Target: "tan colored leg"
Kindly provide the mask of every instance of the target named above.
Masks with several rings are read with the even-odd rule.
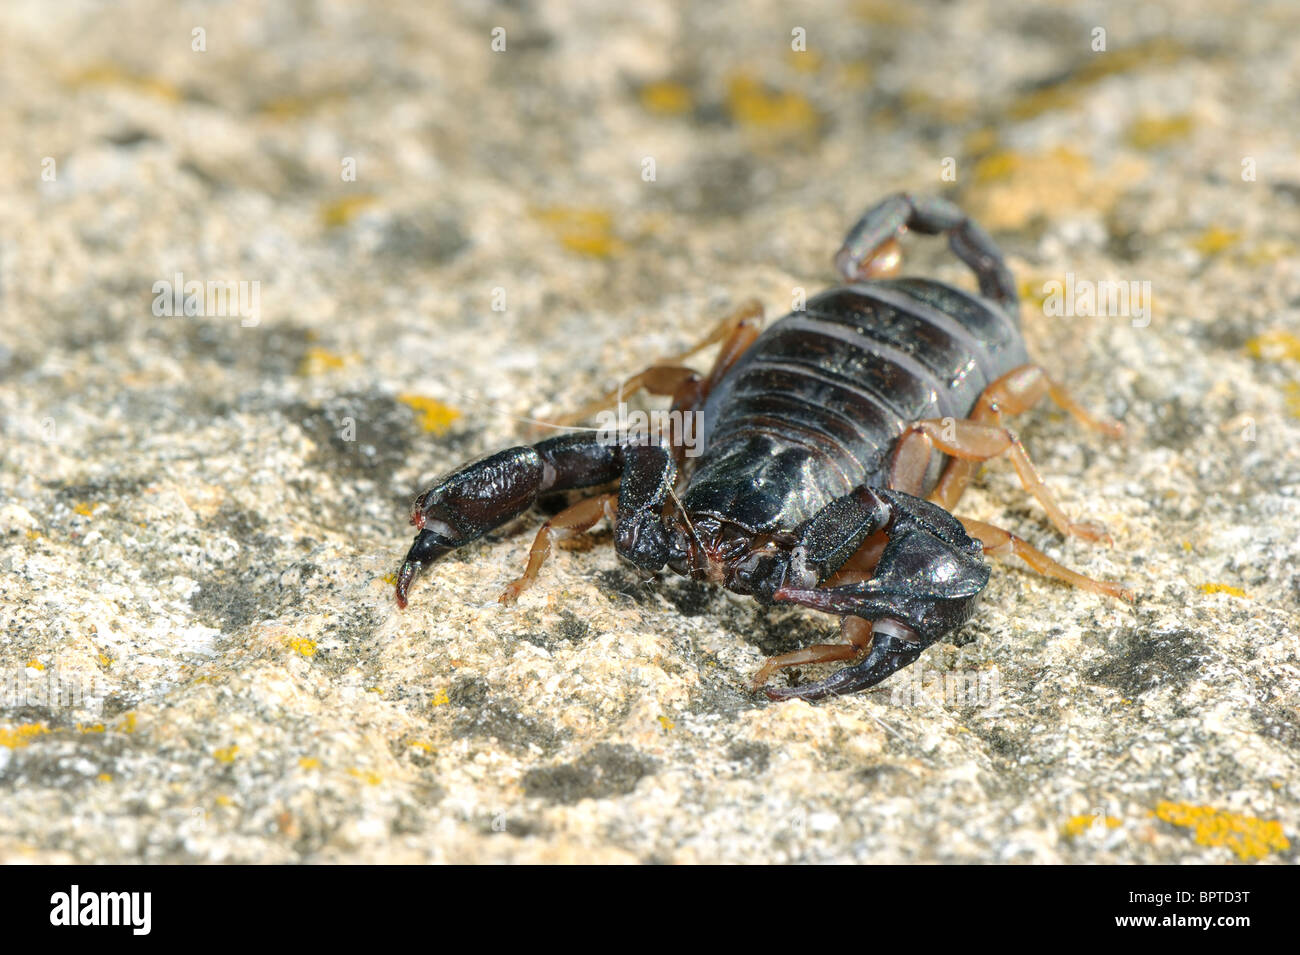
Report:
[[[1062,534],[1079,537],[1091,541],[1110,540],[1106,530],[1093,522],[1071,522],[1040,477],[1023,446],[1013,433],[1005,427],[949,418],[945,419],[929,419],[913,423],[900,442],[891,476],[890,487],[898,487],[897,481],[915,480],[911,475],[903,473],[900,465],[906,453],[910,459],[917,442],[924,440],[932,450],[936,450],[962,461],[981,463],[1004,454],[1010,458],[1024,488],[1039,501],[1053,523]],[[951,511],[956,501],[940,493],[937,487],[930,500]]]
[[[555,424],[568,425],[575,424],[613,405],[624,397],[642,388],[654,395],[672,395],[675,410],[692,410],[699,405],[730,367],[760,334],[763,315],[762,304],[751,299],[726,315],[702,341],[687,351],[667,359],[630,378],[619,388],[586,405],[576,413],[557,419]],[[699,374],[679,363],[718,341],[723,345],[709,375],[701,380]]]
[[[1133,592],[1117,583],[1094,580],[1063,566],[1012,533],[981,521],[958,517],[970,535],[981,542],[987,555],[1000,558],[1017,557],[1037,572],[1081,589],[1131,602],[1135,599]]]
[[[614,519],[618,497],[615,493],[585,499],[578,502],[548,520],[539,531],[531,548],[527,566],[522,576],[508,584],[498,600],[503,604],[514,604],[522,592],[535,582],[541,568],[551,552],[552,543],[589,530],[603,517]]]
[[[1125,431],[1120,423],[1094,416],[1085,409],[1061,386],[1050,378],[1042,367],[1030,364],[1014,369],[993,382],[985,389],[971,413],[970,420],[980,423],[1005,425],[1004,415],[1016,415],[1030,410],[1046,395],[1084,427],[1118,439]],[[950,510],[956,505],[968,484],[979,470],[980,463],[953,459],[946,467],[929,499]]]
[[[847,616],[841,619],[841,634],[847,642],[840,644],[822,644],[768,658],[749,684],[752,692],[761,687],[780,669],[798,665],[823,663],[854,659],[866,651],[871,641],[872,623],[859,617]]]
[[[746,324],[761,323],[764,313],[763,305],[757,300],[751,299],[744,302],[721,319],[704,339],[686,351],[666,360],[671,363],[679,363],[703,350],[711,345],[728,339],[735,333],[736,329]]]
[[[626,380],[620,387],[589,403],[575,413],[561,417],[553,423],[560,425],[573,425],[614,406],[620,401],[642,389],[652,395],[673,397],[675,406],[678,401],[689,402],[698,402],[702,385],[702,377],[694,370],[683,366],[671,365],[656,365],[648,368]]]

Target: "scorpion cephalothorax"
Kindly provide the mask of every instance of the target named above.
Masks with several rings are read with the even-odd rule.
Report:
[[[710,375],[702,376],[678,363],[698,349],[636,375],[587,414],[638,388],[671,397],[673,412],[699,413],[702,456],[689,462],[674,441],[570,434],[493,454],[453,472],[416,498],[411,520],[419,531],[397,577],[397,602],[404,607],[413,580],[429,563],[526,511],[542,495],[617,483],[617,490],[582,499],[551,519],[539,531],[524,574],[507,586],[501,602],[512,603],[535,579],[555,540],[587,530],[604,517],[612,520],[616,553],[647,574],[668,570],[770,603],[796,604],[839,616],[845,642],[807,648],[770,659],[754,680],[759,686],[781,667],[841,660],[857,661],[820,683],[766,690],[771,698],[817,698],[860,690],[883,680],[968,619],[990,573],[982,555],[1017,556],[1039,572],[1098,593],[1131,599],[1123,587],[1085,577],[1060,565],[1009,532],[950,512],[982,462],[1005,454],[1059,531],[1091,540],[1107,539],[1097,524],[1070,521],[1046,488],[1004,417],[1027,410],[1046,395],[1091,429],[1118,435],[1119,425],[1092,417],[1027,357],[1020,331],[1014,281],[989,237],[949,202],[897,195],[870,209],[851,230],[835,261],[851,284],[828,290],[760,333],[761,308],[750,302],[726,318],[701,345],[722,344]],[[924,279],[885,279],[900,263],[898,237],[909,230],[948,234],[952,251],[976,272],[980,296]]]

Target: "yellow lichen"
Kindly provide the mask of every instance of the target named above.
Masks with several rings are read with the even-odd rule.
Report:
[[[1218,226],[1211,226],[1194,239],[1192,243],[1193,248],[1205,256],[1215,255],[1235,245],[1241,239],[1241,233],[1237,231],[1224,229]]]
[[[299,364],[297,371],[298,376],[306,377],[317,375],[344,367],[347,362],[346,358],[321,347],[313,346],[307,350]]]
[[[1211,847],[1227,846],[1243,861],[1254,861],[1264,858],[1273,852],[1287,850],[1291,845],[1282,830],[1280,822],[1262,820],[1241,814],[1217,810],[1213,807],[1161,801],[1153,813],[1160,819],[1173,825],[1194,830],[1196,842],[1200,845]]]
[[[822,68],[824,60],[821,54],[810,50],[804,50],[800,51],[792,49],[786,53],[787,61],[795,71],[806,73],[816,73]]]
[[[848,87],[860,88],[869,86],[874,78],[874,71],[871,64],[865,61],[856,61],[841,64],[838,69],[839,82]]]
[[[614,233],[612,213],[598,208],[553,206],[534,211],[534,216],[554,233],[564,248],[576,253],[596,258],[609,258],[625,251],[625,246]]]
[[[100,652],[98,659],[101,665],[106,668],[111,666],[113,662],[111,658]]]
[[[45,670],[45,665],[38,660],[34,658],[27,662],[26,667],[29,668],[41,671]]]
[[[103,782],[111,782],[113,778],[112,774],[108,773],[100,773],[97,777],[98,781]]]
[[[382,776],[375,772],[368,770],[364,770],[357,768],[350,768],[348,771],[349,775],[359,779],[370,785],[379,785],[382,781]]]
[[[948,97],[939,97],[919,89],[912,88],[903,90],[900,98],[903,110],[908,116],[926,118],[949,123],[961,123],[968,119],[974,111],[974,104],[971,100]]]
[[[1114,829],[1121,826],[1122,822],[1119,818],[1107,815],[1100,816],[1088,814],[1071,817],[1062,827],[1062,834],[1067,838],[1074,838],[1088,831],[1095,826],[1103,826],[1108,829]]]
[[[1292,382],[1286,384],[1284,388],[1284,393],[1288,411],[1294,417],[1300,418],[1300,383]]]
[[[1023,165],[1022,156],[1014,151],[1004,150],[992,152],[980,158],[972,172],[976,182],[984,183],[1008,179],[1012,178]]]
[[[450,702],[450,701],[447,689],[440,689],[431,701],[431,705],[435,707],[445,705]]]
[[[671,731],[676,725],[668,716],[662,715],[657,718],[665,732]]]
[[[219,749],[213,752],[213,757],[219,762],[229,764],[234,762],[239,751],[239,745],[231,745],[231,746]]]
[[[1063,109],[1074,104],[1085,90],[1107,77],[1140,69],[1167,66],[1187,56],[1188,50],[1183,44],[1162,37],[1131,46],[1113,50],[1095,52],[1077,69],[1060,79],[1029,91],[1012,103],[1008,111],[1012,119],[1029,119],[1049,111]]]
[[[726,101],[728,110],[735,122],[742,127],[780,133],[805,133],[813,131],[819,124],[818,114],[809,100],[798,93],[768,90],[762,83],[747,74],[739,73],[732,76],[728,82]]]
[[[217,806],[229,808],[234,805],[234,800],[229,795],[221,794],[216,797],[214,801]]]
[[[1246,350],[1251,356],[1272,361],[1291,360],[1300,361],[1300,337],[1293,333],[1277,329],[1266,332],[1247,341]]]
[[[120,727],[121,731],[128,734],[136,732],[138,722],[138,717],[135,711],[129,711],[123,715]]]
[[[24,724],[8,728],[0,727],[0,746],[5,746],[12,749],[23,748],[27,746],[34,737],[48,733],[48,728],[39,724]]]
[[[324,202],[320,208],[320,221],[326,228],[335,228],[347,225],[363,210],[373,205],[377,200],[376,196],[369,194],[356,194]]]
[[[1200,590],[1209,595],[1222,593],[1241,598],[1248,598],[1247,592],[1238,587],[1224,584],[1214,583],[1208,583],[1200,585]]]
[[[298,760],[298,764],[301,769],[309,771],[320,768],[321,764],[319,759],[312,757],[303,757]]]
[[[79,515],[89,517],[93,516],[96,508],[93,504],[85,502],[78,502],[73,508],[74,512]]]
[[[647,84],[641,88],[639,98],[643,107],[651,112],[666,115],[679,115],[690,111],[693,106],[693,97],[689,88],[679,83],[668,81],[660,81]]]
[[[1152,150],[1164,147],[1187,137],[1195,126],[1192,116],[1185,114],[1170,116],[1141,116],[1127,129],[1126,138],[1130,145],[1142,150]]]
[[[68,77],[66,82],[73,89],[99,87],[121,87],[171,102],[179,102],[182,97],[180,90],[173,84],[161,78],[130,72],[114,64],[97,64]]]
[[[308,638],[302,637],[291,636],[286,641],[289,647],[303,656],[310,658],[316,653],[317,647],[316,642]]]
[[[458,410],[435,399],[410,393],[398,394],[398,400],[420,414],[419,426],[425,431],[437,435],[445,433],[453,422],[461,416]]]
[[[884,26],[901,26],[913,22],[916,16],[912,8],[889,0],[858,0],[852,11],[855,16],[867,22]]]

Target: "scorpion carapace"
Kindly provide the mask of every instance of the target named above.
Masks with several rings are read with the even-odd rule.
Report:
[[[1093,580],[1063,567],[1006,530],[950,513],[983,461],[1005,455],[1059,531],[1097,541],[1107,537],[1098,525],[1070,521],[1045,486],[1004,417],[1028,410],[1046,395],[1091,429],[1118,436],[1119,424],[1093,418],[1028,358],[1020,329],[1015,281],[989,236],[948,201],[898,194],[871,208],[852,228],[834,261],[849,284],[826,291],[761,332],[762,308],[751,302],[732,313],[697,348],[630,378],[617,392],[573,416],[576,421],[637,389],[672,397],[672,411],[697,414],[700,456],[689,460],[674,437],[577,432],[500,452],[459,469],[416,498],[410,521],[420,530],[397,576],[396,599],[404,608],[412,581],[432,561],[520,515],[546,494],[618,484],[572,505],[545,523],[532,546],[526,570],[500,597],[511,604],[535,579],[555,540],[588,530],[604,516],[612,520],[616,553],[647,573],[665,570],[712,582],[765,603],[791,603],[838,615],[845,643],[814,646],[768,660],[753,682],[756,689],[783,667],[840,660],[855,662],[819,683],[767,689],[769,697],[814,699],[862,690],[888,677],[968,619],[990,573],[983,555],[1016,556],[1041,573],[1108,596],[1132,599],[1118,584]],[[926,278],[897,278],[901,236],[908,231],[947,235],[951,250],[976,273],[979,296]],[[713,369],[703,377],[680,362],[710,343],[722,345]]]

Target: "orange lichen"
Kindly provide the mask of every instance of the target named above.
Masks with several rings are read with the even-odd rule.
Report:
[[[1177,826],[1194,830],[1196,842],[1201,846],[1216,847],[1227,846],[1243,861],[1257,861],[1276,851],[1284,851],[1291,845],[1283,833],[1280,822],[1262,820],[1241,814],[1217,810],[1212,807],[1162,801],[1157,806],[1153,814],[1164,821]]]

